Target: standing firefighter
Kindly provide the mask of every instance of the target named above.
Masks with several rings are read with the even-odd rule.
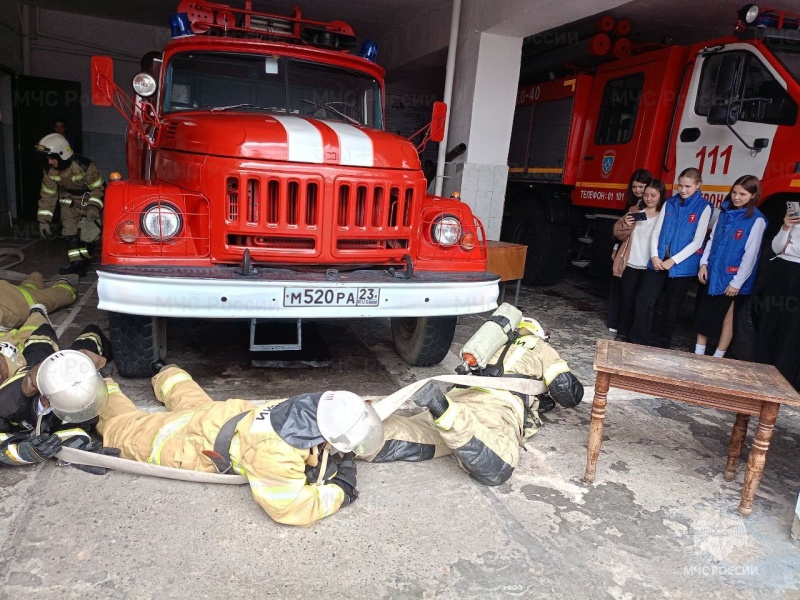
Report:
[[[294,525],[309,525],[336,512],[357,499],[355,454],[373,454],[383,441],[381,422],[374,410],[355,394],[341,391],[299,395],[259,407],[239,398],[216,403],[184,370],[174,366],[160,368],[151,382],[157,399],[165,404],[169,412],[150,413],[138,410],[112,379],[106,379],[109,394],[107,405],[100,410],[98,428],[106,445],[119,448],[123,458],[189,470],[211,472],[234,472],[247,478],[256,502],[277,522]]]
[[[428,382],[411,398],[416,404],[429,409],[410,418],[392,414],[384,423],[385,443],[376,454],[358,456],[372,462],[421,461],[454,454],[460,464],[471,476],[484,485],[499,485],[508,480],[518,464],[519,447],[536,432],[541,424],[538,413],[554,409],[555,403],[570,408],[580,403],[583,396],[583,386],[570,370],[567,364],[549,344],[539,323],[532,319],[522,319],[507,347],[498,349],[491,362],[503,367],[495,370],[495,374],[510,377],[526,377],[543,381],[548,392],[537,398],[505,390],[482,387],[456,387],[445,394],[432,382]]]
[[[45,239],[52,238],[51,225],[57,203],[61,209],[62,232],[68,247],[69,266],[58,270],[62,274],[72,274],[85,275],[94,245],[100,238],[100,222],[103,206],[104,182],[95,164],[89,159],[74,153],[66,139],[61,134],[53,133],[41,139],[36,147],[37,152],[45,155],[46,159],[37,216],[41,236]]]

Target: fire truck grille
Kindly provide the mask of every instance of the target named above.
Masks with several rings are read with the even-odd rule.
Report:
[[[227,223],[226,244],[236,254],[247,248],[262,260],[294,251],[297,259],[314,257],[330,260],[344,259],[367,262],[385,261],[393,262],[408,253],[413,239],[418,197],[413,182],[398,183],[386,178],[363,179],[339,177],[330,185],[317,175],[295,174],[229,174],[225,179],[225,218]]]
[[[373,239],[349,239],[341,238],[337,240],[337,249],[342,250],[357,250],[388,249],[403,249],[405,250],[409,248],[409,239],[387,239],[383,240]]]
[[[237,246],[278,250],[314,250],[316,246],[316,242],[315,238],[301,237],[275,236],[243,235],[230,234],[227,238],[228,245],[233,246]]]
[[[316,181],[299,181],[286,178],[268,177],[250,177],[242,178],[231,176],[226,179],[227,221],[241,224],[279,227],[283,226],[306,227],[314,227],[318,225],[319,213],[319,197],[320,183]]]
[[[381,229],[394,228],[410,228],[413,219],[414,201],[414,189],[409,186],[403,187],[380,183],[363,183],[344,181],[338,181],[336,192],[336,225],[341,228]]]

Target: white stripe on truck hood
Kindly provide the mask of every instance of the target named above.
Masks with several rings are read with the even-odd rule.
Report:
[[[321,133],[313,124],[301,118],[281,115],[274,115],[271,117],[282,124],[287,134],[288,158],[289,162],[323,163],[323,145]]]
[[[340,149],[340,165],[370,167],[374,166],[374,153],[372,140],[366,133],[351,125],[339,122],[325,121],[325,125],[334,130],[338,137]]]

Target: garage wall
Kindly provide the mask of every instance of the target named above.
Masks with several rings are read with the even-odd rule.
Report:
[[[127,177],[125,161],[125,122],[115,109],[108,107],[96,107],[91,104],[90,68],[91,55],[106,54],[114,58],[116,83],[127,92],[131,93],[129,82],[138,71],[141,56],[148,51],[161,49],[169,39],[169,29],[51,11],[32,9],[31,76],[80,81],[82,88],[83,154],[93,159],[105,177],[112,171],[120,171]]]

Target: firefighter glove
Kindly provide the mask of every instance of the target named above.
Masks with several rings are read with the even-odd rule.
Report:
[[[573,373],[568,372],[558,374],[548,386],[549,395],[560,405],[567,408],[573,408],[578,405],[582,401],[584,390],[581,383]]]
[[[52,238],[51,228],[49,223],[45,222],[41,222],[39,225],[39,229],[40,235],[43,239],[47,240]]]
[[[45,462],[56,454],[62,445],[61,439],[56,435],[50,435],[43,434],[26,441],[20,442],[17,446],[17,451],[21,459],[30,463],[41,463]]]
[[[358,497],[358,493],[356,489],[357,480],[356,479],[356,466],[354,460],[355,455],[352,452],[345,455],[338,467],[338,471],[335,477],[329,483],[339,486],[344,491],[345,499],[342,506],[346,506],[355,501]]]
[[[86,207],[85,213],[86,217],[89,221],[97,221],[100,217],[101,212],[99,208],[93,205],[90,205]]]
[[[319,457],[317,466],[313,467],[307,465],[305,471],[307,482],[312,485],[316,484],[319,480],[323,461],[321,457]],[[325,484],[330,482],[336,475],[338,471],[338,465],[331,456],[327,462],[324,475],[322,479],[321,483]]]
[[[68,447],[93,453],[116,457],[120,456],[120,449],[111,447],[105,447],[99,442],[89,442],[85,439],[80,437],[75,437],[67,440],[64,445]],[[78,469],[91,474],[102,475],[107,472],[107,468],[89,465],[85,465],[70,463],[66,463]]]

